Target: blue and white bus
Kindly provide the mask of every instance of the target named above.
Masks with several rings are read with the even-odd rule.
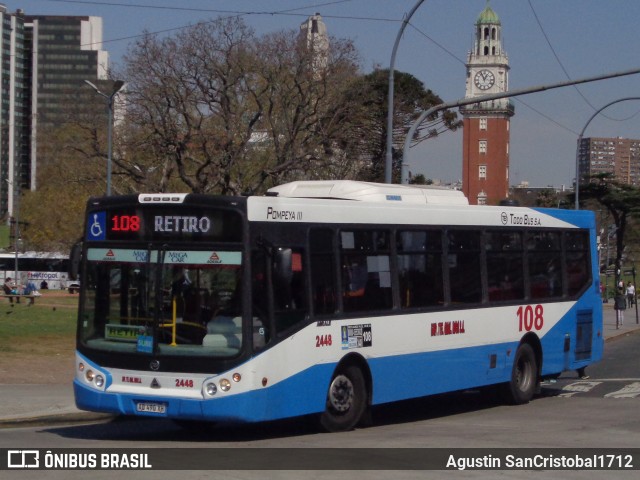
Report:
[[[271,189],[266,196],[220,197],[191,194],[147,194],[92,199],[88,202],[80,265],[81,287],[74,386],[77,407],[90,411],[169,418],[180,421],[258,422],[316,413],[326,431],[354,429],[374,405],[475,387],[497,385],[510,403],[528,403],[543,379],[599,361],[603,352],[602,307],[599,291],[595,219],[592,212],[495,206],[469,206],[460,192],[408,186],[344,181],[295,182]]]

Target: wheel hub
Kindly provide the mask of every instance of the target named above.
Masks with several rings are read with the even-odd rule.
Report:
[[[354,392],[354,388],[350,379],[343,375],[339,375],[334,378],[331,384],[329,391],[329,401],[332,408],[339,412],[345,412],[349,410],[353,404]]]

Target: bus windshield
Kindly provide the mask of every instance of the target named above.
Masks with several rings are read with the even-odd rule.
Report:
[[[83,319],[80,326],[80,342],[89,348],[106,351],[158,355],[177,355],[227,357],[237,355],[242,347],[241,308],[241,251],[175,251],[102,248],[89,248],[87,252],[86,289],[82,311]]]

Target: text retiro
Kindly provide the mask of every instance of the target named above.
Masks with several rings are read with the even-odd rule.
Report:
[[[155,216],[154,221],[154,232],[181,233],[207,233],[211,228],[211,220],[207,217],[185,216]]]

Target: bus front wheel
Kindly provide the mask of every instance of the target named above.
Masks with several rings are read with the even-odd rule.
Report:
[[[364,378],[361,369],[354,365],[350,365],[338,370],[331,381],[327,395],[325,411],[320,415],[320,424],[323,429],[329,432],[347,431],[353,429],[361,419],[366,408],[367,399],[366,386]]]
[[[515,405],[528,403],[532,399],[537,387],[538,381],[538,371],[536,357],[534,350],[529,344],[523,343],[518,348],[516,352],[511,375],[511,380],[503,386],[503,394],[507,402]]]

